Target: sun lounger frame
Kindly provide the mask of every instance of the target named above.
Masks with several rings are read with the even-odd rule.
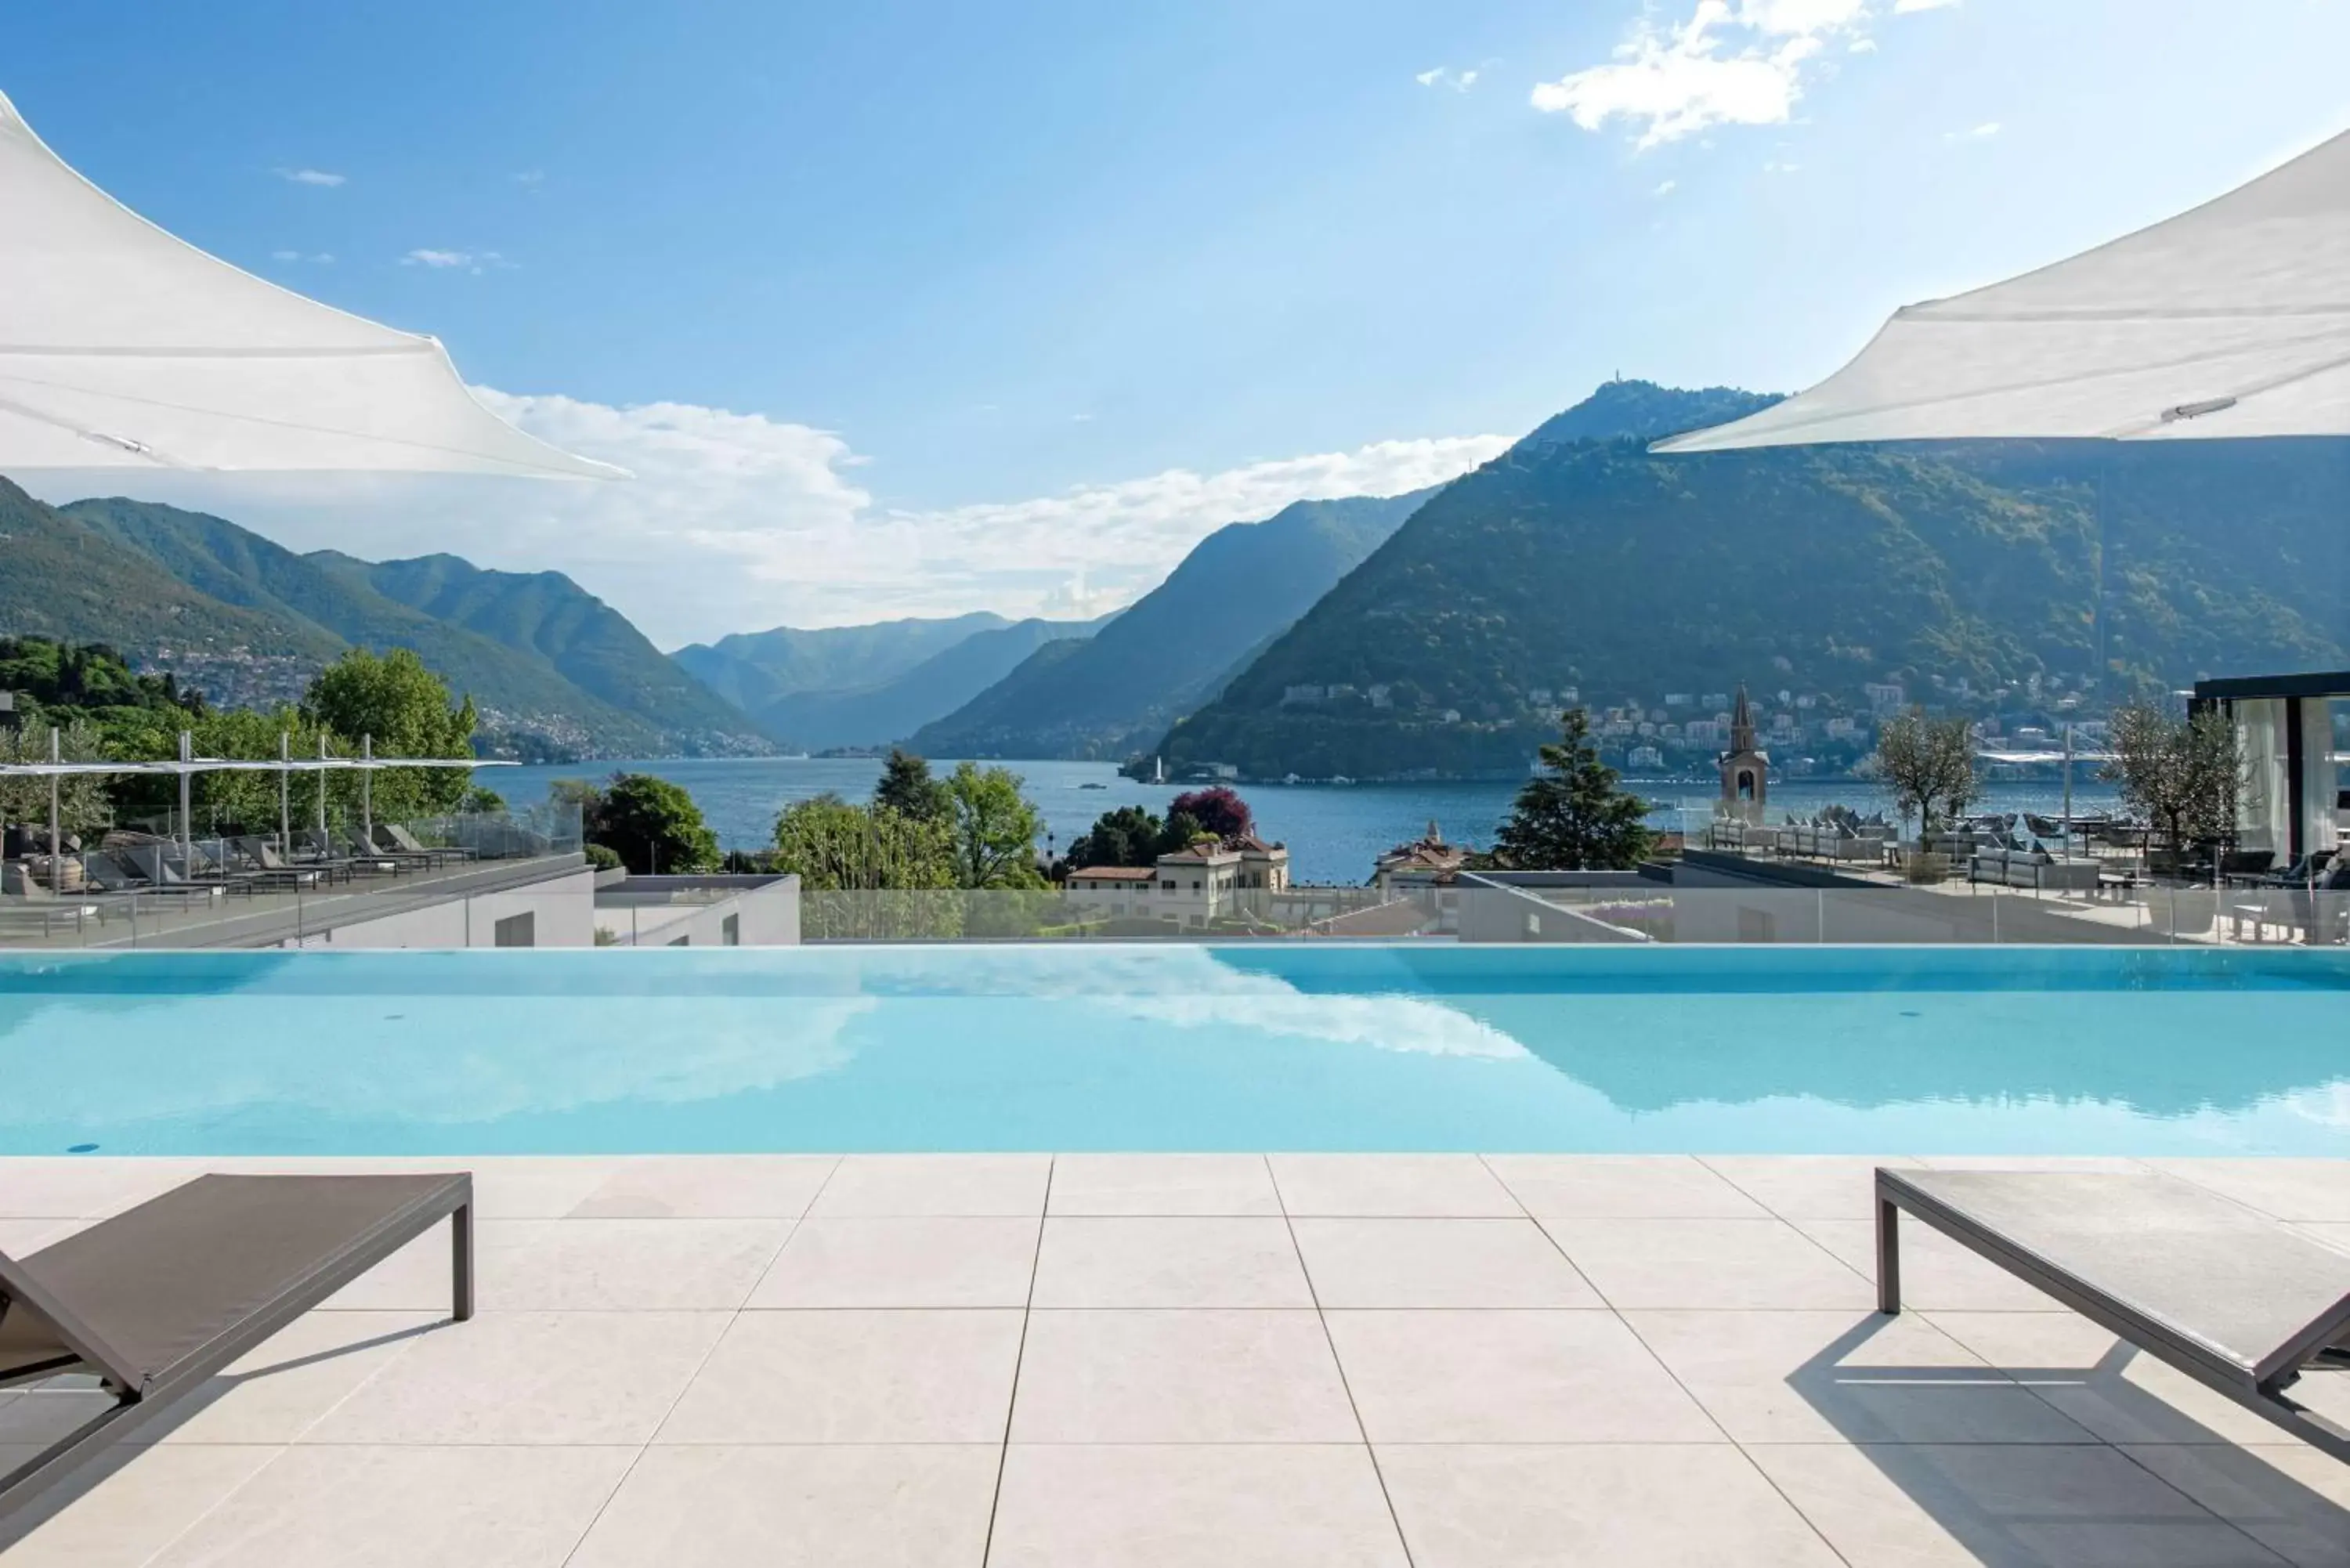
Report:
[[[473,1315],[473,1197],[470,1173],[452,1173],[323,1253],[272,1296],[167,1366],[144,1375],[68,1302],[60,1299],[36,1278],[38,1252],[21,1262],[0,1252],[0,1292],[43,1320],[71,1355],[0,1373],[0,1388],[29,1384],[64,1373],[95,1373],[117,1402],[0,1479],[0,1521],[28,1503],[64,1475],[192,1390],[443,1220],[452,1225],[452,1320],[463,1322]],[[365,1179],[288,1175],[251,1178],[202,1177],[178,1189],[222,1179],[294,1183]]]
[[[1901,1312],[1899,1218],[1904,1211],[2141,1349],[2339,1460],[2350,1463],[2350,1430],[2293,1400],[2284,1392],[2307,1368],[2344,1366],[2341,1346],[2350,1334],[2350,1257],[2344,1258],[2345,1293],[2338,1303],[2268,1352],[2249,1371],[2078,1274],[1889,1169],[1877,1168],[1875,1181],[1878,1311],[1890,1315]]]

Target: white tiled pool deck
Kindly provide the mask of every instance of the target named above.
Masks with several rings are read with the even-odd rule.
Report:
[[[477,1173],[480,1314],[447,1323],[448,1239],[437,1230],[0,1532],[4,1568],[314,1567],[709,1568],[1448,1568],[2047,1565],[2350,1564],[2350,1472],[1915,1225],[1904,1230],[1908,1314],[1873,1313],[1866,1158],[1017,1155],[429,1160]],[[272,1168],[265,1161],[0,1160],[0,1247],[21,1252],[207,1168]],[[2153,1161],[2350,1251],[2350,1160]],[[94,1393],[48,1388],[0,1397],[0,1471],[88,1410]],[[2297,1394],[2350,1419],[2350,1376],[2313,1375]],[[382,1168],[383,1163],[305,1161],[294,1169]]]

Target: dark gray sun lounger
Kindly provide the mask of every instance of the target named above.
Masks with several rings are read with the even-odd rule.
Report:
[[[155,1415],[441,1220],[452,1221],[452,1317],[462,1322],[473,1314],[472,1177],[457,1173],[376,1175],[206,1175],[19,1260],[0,1252],[0,1388],[66,1373],[95,1374],[116,1403],[0,1479],[1,1518],[125,1432]]]
[[[1981,1171],[1889,1170],[1876,1171],[1879,1310],[1900,1311],[1898,1216],[1904,1210],[2123,1338],[2339,1459],[2350,1462],[2350,1430],[2297,1403],[2285,1393],[2307,1370],[2350,1368],[2350,1257],[2191,1183],[2166,1176]]]

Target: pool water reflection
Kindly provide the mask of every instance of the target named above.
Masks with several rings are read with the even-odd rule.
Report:
[[[2350,961],[2329,952],[2015,949],[1647,950],[1304,945],[1243,947],[962,947],[570,952],[130,954],[0,960],[0,1153],[397,1155],[931,1149],[1274,1149],[2350,1155]]]

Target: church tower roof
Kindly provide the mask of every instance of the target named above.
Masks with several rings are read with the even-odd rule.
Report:
[[[1737,689],[1732,713],[1729,748],[1732,754],[1751,753],[1757,751],[1757,736],[1746,687],[1742,681]]]

